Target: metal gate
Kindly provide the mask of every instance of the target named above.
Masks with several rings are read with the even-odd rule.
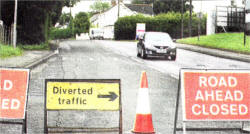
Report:
[[[0,21],[0,43],[5,44],[14,44],[12,43],[13,39],[13,26],[9,27],[6,26],[6,24],[5,26],[1,20]]]
[[[241,7],[225,6],[216,6],[216,16],[215,20],[216,28],[216,33],[225,32],[242,32],[244,31],[245,17],[245,13],[244,11],[245,9]]]

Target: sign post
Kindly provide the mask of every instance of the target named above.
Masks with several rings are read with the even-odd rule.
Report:
[[[246,35],[249,35],[250,33],[250,0],[246,0],[245,7],[245,18],[244,33],[244,47],[246,43]]]
[[[137,23],[136,30],[136,40],[142,35],[145,33],[146,25],[145,23]]]
[[[119,111],[120,116],[119,125],[119,133],[122,134],[122,116],[121,97],[120,84],[120,80],[67,80],[63,79],[61,80],[57,79],[55,80],[50,79],[46,79],[45,100],[45,112],[44,118],[45,122],[44,127],[45,133],[48,133],[47,118],[47,111],[70,110],[87,110],[110,111]],[[84,129],[86,128],[81,128]]]
[[[250,71],[248,70],[200,70],[186,69],[182,69],[180,78],[181,84],[180,84],[182,95],[183,122],[194,121],[250,121],[250,100],[249,102],[250,94]]]
[[[23,125],[23,129],[22,132],[25,133],[27,132],[26,124],[27,108],[26,101],[27,103],[28,82],[29,80],[29,70],[27,69],[22,69],[4,68],[0,68],[0,119],[4,119],[7,121],[0,121],[0,123],[6,124],[19,124]],[[13,119],[22,120],[22,122],[16,122],[10,121]]]

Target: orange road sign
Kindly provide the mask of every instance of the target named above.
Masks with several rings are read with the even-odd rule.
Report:
[[[29,77],[29,69],[14,69],[0,68],[0,118],[9,119],[24,119],[25,115],[26,103],[27,97],[27,93]]]
[[[213,120],[225,121],[230,120],[235,121],[239,121],[250,120],[250,85],[249,87],[250,79],[250,71],[238,70],[181,70],[181,84],[183,104],[183,115],[184,121],[192,121],[196,120],[203,121],[215,121]]]

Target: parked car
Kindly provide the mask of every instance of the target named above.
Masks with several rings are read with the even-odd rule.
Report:
[[[141,36],[139,37],[139,41],[137,45],[137,55],[138,57],[142,57],[144,59],[150,56],[163,56],[167,59],[175,60],[176,58],[176,46],[174,42],[172,40],[168,33],[160,32],[146,32]]]
[[[91,28],[89,31],[89,37],[91,40],[94,39],[104,39],[104,31],[102,29],[96,28]]]

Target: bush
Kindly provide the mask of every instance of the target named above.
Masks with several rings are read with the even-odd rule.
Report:
[[[75,17],[73,23],[74,21],[74,33],[80,35],[82,33],[88,33],[90,25],[88,14],[84,12],[82,12],[78,13]]]
[[[128,16],[119,18],[115,24],[114,26],[115,38],[117,40],[128,40],[135,39],[136,31],[136,23],[145,23],[146,25],[146,31],[158,31],[165,32],[169,33],[172,38],[180,38],[181,36],[181,13],[170,12],[165,14],[160,14],[154,17],[146,17],[142,15]],[[196,17],[196,14],[193,14],[192,19],[192,36],[194,36],[198,35],[198,26],[199,18]],[[185,13],[183,17],[184,19],[184,37],[188,37],[188,32],[189,14]],[[201,24],[201,28],[202,34],[205,34],[206,30],[206,16],[203,16]]]
[[[50,30],[50,34],[48,35],[50,35],[50,39],[52,40],[57,39],[66,39],[74,37],[72,30],[70,28],[62,29],[57,28],[53,28]]]

